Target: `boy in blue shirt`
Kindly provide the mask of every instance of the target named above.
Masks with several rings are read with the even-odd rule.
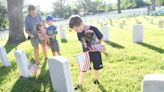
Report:
[[[48,16],[46,19],[47,25],[48,23],[48,29],[47,27],[46,33],[49,39],[50,45],[50,47],[52,51],[53,56],[59,56],[60,55],[60,51],[58,42],[56,38],[56,36],[58,32],[57,31],[57,27],[53,25],[53,17],[52,16]]]
[[[94,51],[90,46],[98,44],[102,44],[101,43],[103,36],[101,32],[95,27],[94,26],[86,25],[78,15],[73,15],[75,16],[71,16],[69,20],[69,27],[75,31],[77,32],[78,39],[82,44],[83,52],[89,52],[90,62],[94,63],[93,64],[94,70],[94,84],[98,85],[99,83],[98,79],[99,75],[99,70],[103,68],[101,53],[102,52],[96,51]],[[76,90],[82,87],[82,82],[86,71],[80,71],[79,83],[78,84],[74,89]],[[86,34],[90,31],[94,32],[92,33],[94,34],[88,36],[88,34]]]

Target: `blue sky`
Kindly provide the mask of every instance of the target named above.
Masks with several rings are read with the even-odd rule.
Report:
[[[32,4],[36,6],[40,6],[40,9],[43,11],[49,11],[47,12],[52,11],[52,5],[55,0],[25,0],[25,4]],[[101,0],[107,2],[115,3],[118,1],[116,0]],[[77,1],[75,0],[67,0],[70,2]],[[93,1],[94,1],[95,0],[93,0]]]

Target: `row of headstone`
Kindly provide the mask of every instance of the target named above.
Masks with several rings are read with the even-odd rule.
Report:
[[[53,86],[54,90],[54,91],[59,92],[74,92],[73,85],[73,84],[70,71],[68,61],[69,60],[65,58],[60,56],[56,56],[58,57],[52,57],[48,59],[49,70]],[[28,68],[28,60],[26,56],[26,53],[22,50],[16,50],[15,53],[16,62],[19,70],[20,76],[25,77],[23,78],[28,78],[32,76],[32,74],[31,74],[29,69]],[[2,61],[3,65],[7,67],[10,66],[9,60],[8,60],[6,51],[4,47],[0,47],[0,57]]]
[[[74,92],[73,85],[73,84],[70,71],[68,61],[69,60],[63,57],[59,56],[57,57],[53,57],[48,59],[49,70],[51,77],[52,82],[54,90],[54,91],[59,92]],[[26,55],[26,53],[22,50],[16,50],[15,53],[16,62],[19,70],[20,76],[25,77],[23,78],[28,78],[32,76],[32,74],[31,74],[29,69],[28,68],[28,61]],[[8,60],[6,51],[4,47],[0,47],[0,57],[2,61],[3,65],[7,67],[10,66],[9,60]]]
[[[133,30],[132,34],[133,38],[132,36],[133,39],[133,42],[136,43],[143,43],[144,41],[144,28],[142,24],[135,24],[137,25],[133,25]],[[110,40],[110,38],[109,33],[110,35],[109,31],[109,27],[106,25],[104,25],[101,30],[101,31],[103,35],[103,40],[109,42]]]
[[[19,70],[20,76],[27,78],[29,78],[31,76],[30,72],[28,68],[28,62],[25,52],[22,50],[16,50],[15,52],[15,56],[16,60]],[[8,59],[6,49],[4,47],[0,47],[0,58],[4,67],[9,67],[11,65]]]

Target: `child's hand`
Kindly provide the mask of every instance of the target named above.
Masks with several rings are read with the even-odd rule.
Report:
[[[93,52],[95,51],[91,48],[89,48],[89,52]]]

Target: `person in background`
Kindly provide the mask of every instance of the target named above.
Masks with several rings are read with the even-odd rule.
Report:
[[[59,56],[60,54],[59,44],[57,38],[58,37],[56,37],[58,32],[57,31],[57,27],[53,25],[53,17],[51,16],[47,16],[46,21],[48,25],[48,27],[46,31],[46,33],[49,39],[50,45],[50,47],[52,51],[53,56]]]
[[[38,34],[37,33],[36,25],[40,23],[41,21],[42,23],[42,21],[41,17],[39,13],[37,13],[35,6],[31,5],[30,6],[29,4],[28,9],[29,14],[26,16],[25,21],[25,30],[28,35],[29,35],[28,40],[29,38],[34,49],[34,54],[35,60],[38,65],[40,64],[39,53],[39,44],[41,44],[43,55],[44,53],[45,60],[47,60],[47,53],[46,48],[44,42],[42,42],[39,38]]]

